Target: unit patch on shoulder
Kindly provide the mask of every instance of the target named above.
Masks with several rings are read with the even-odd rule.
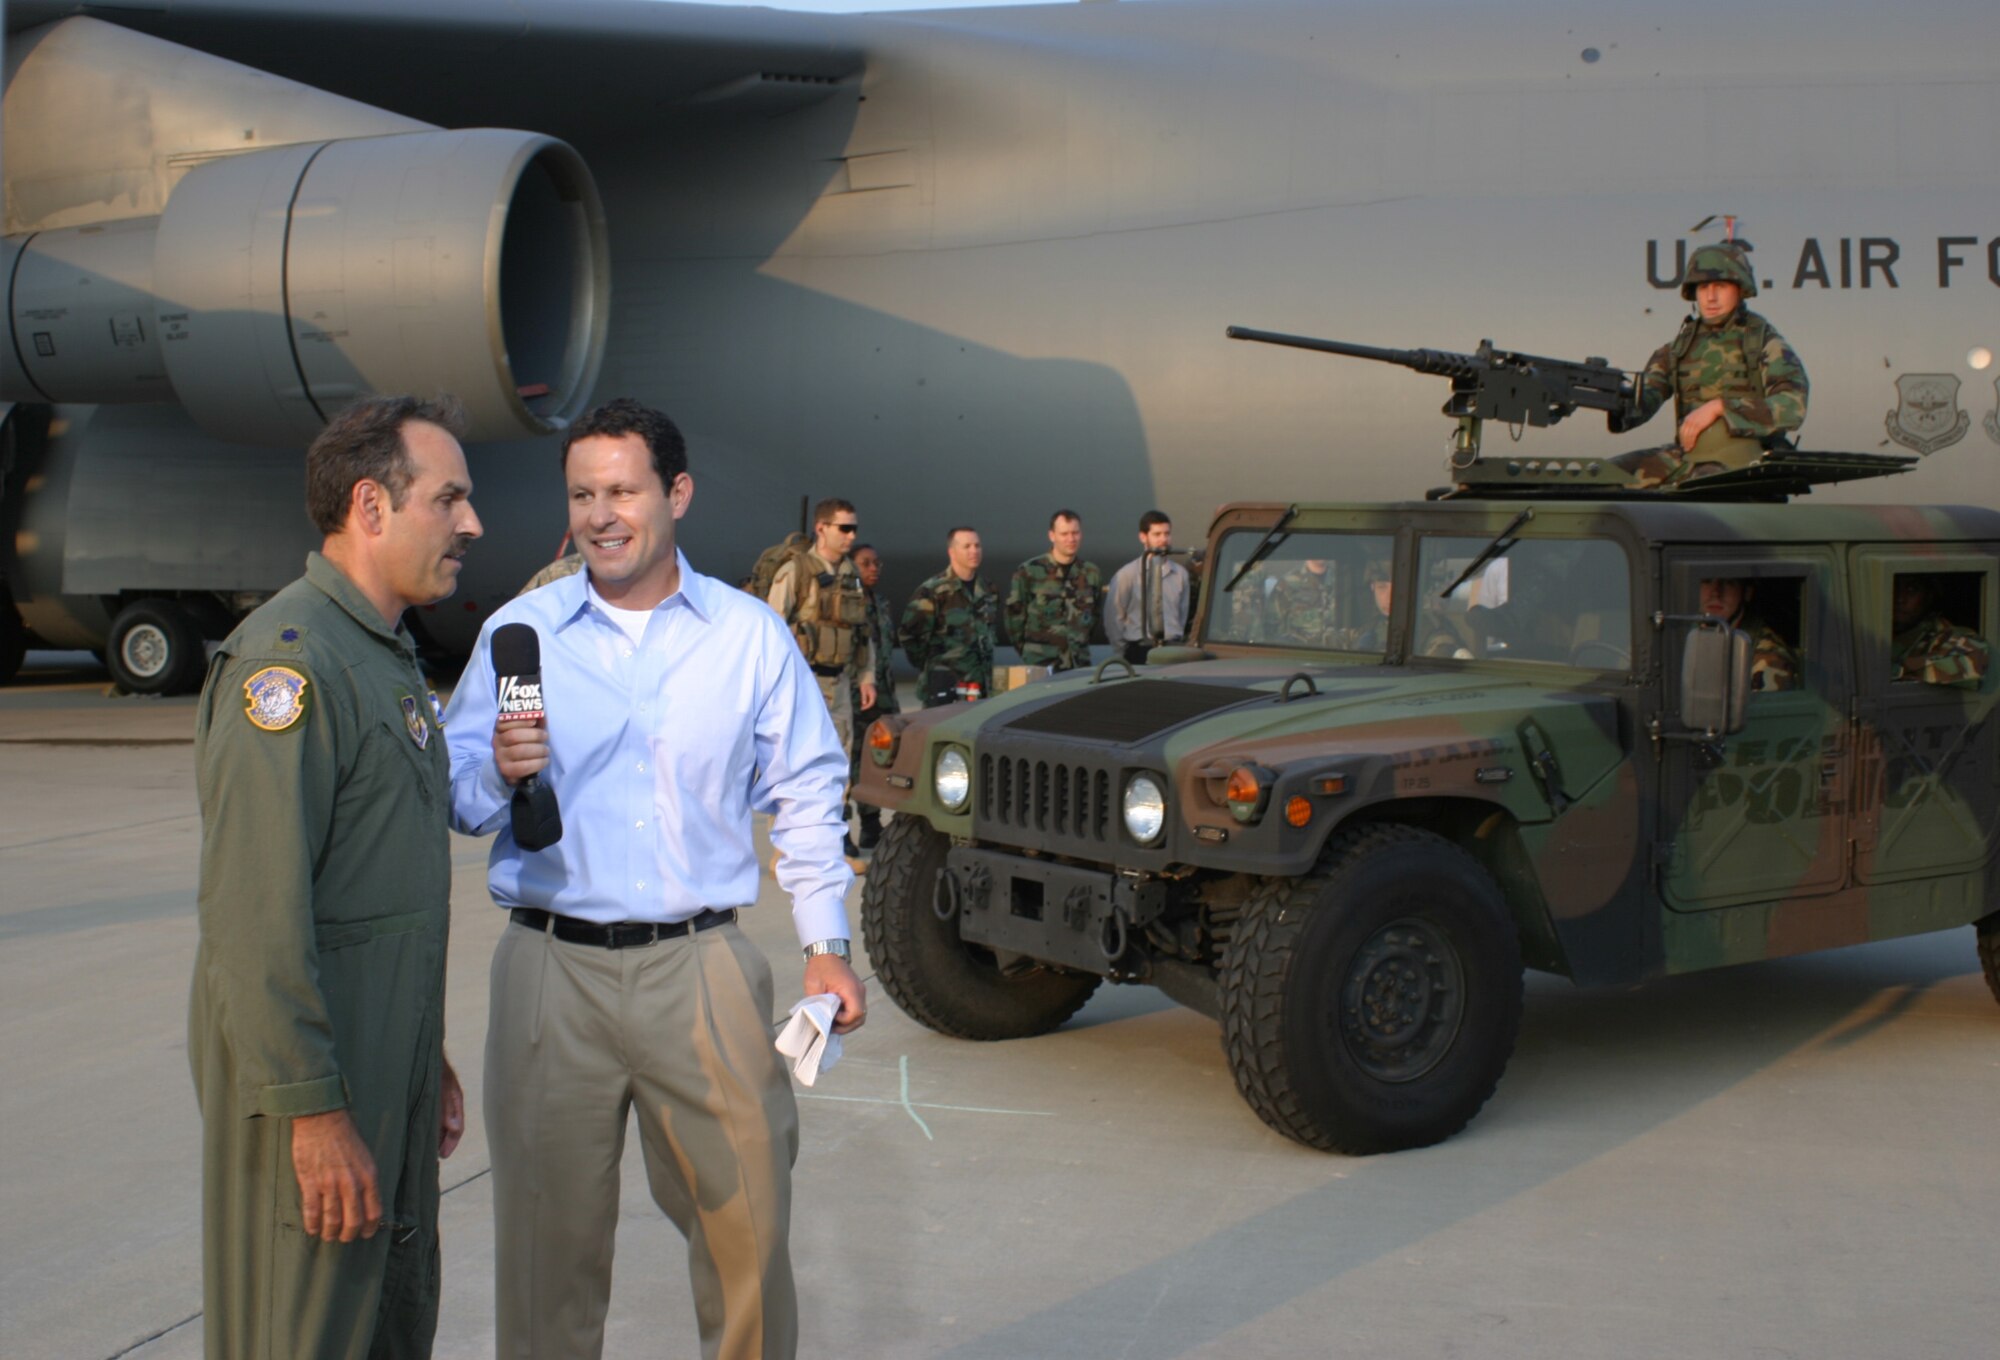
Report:
[[[405,718],[406,726],[413,741],[420,750],[426,749],[430,733],[428,725],[420,713],[418,700],[411,696],[405,695],[400,697],[400,704]]]
[[[290,728],[302,717],[305,709],[304,694],[309,682],[302,674],[288,667],[272,665],[257,672],[244,684],[247,699],[246,714],[253,725],[267,731],[278,732]]]

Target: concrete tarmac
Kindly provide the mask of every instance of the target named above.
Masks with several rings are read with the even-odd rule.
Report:
[[[2000,1012],[1979,974],[1969,929],[1621,989],[1586,989],[1532,975],[1520,1047],[1496,1097],[1466,1132],[1434,1149],[1357,1160],[1310,1152],[1266,1130],[1236,1095],[1212,1023],[1147,989],[1107,988],[1063,1031],[1035,1040],[980,1046],[932,1035],[871,988],[872,1018],[817,1089],[803,1094],[794,1244],[807,1357],[1089,1358],[1240,1357],[1990,1357],[2000,1336]],[[184,1051],[199,830],[192,776],[192,701],[112,698],[86,658],[38,658],[0,700],[0,1094],[7,1159],[0,1173],[0,1351],[9,1357],[190,1357],[201,1353],[198,1126]],[[468,1138],[444,1168],[442,1357],[491,1355],[492,1235],[480,1095],[488,958],[504,918],[484,895],[484,844],[456,840],[448,1029],[473,1114]],[[698,1354],[681,1240],[649,1200],[634,1138],[629,1139],[607,1357]],[[801,975],[785,901],[768,882],[745,927],[775,962],[782,1000]]]

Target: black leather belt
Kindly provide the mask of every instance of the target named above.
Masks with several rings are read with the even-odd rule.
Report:
[[[811,670],[817,676],[828,678],[833,678],[844,674],[847,668],[839,665],[827,666],[816,664],[811,664]]]
[[[648,946],[661,940],[677,938],[735,921],[737,913],[735,908],[720,911],[707,909],[687,920],[669,923],[637,922],[594,923],[534,908],[513,908],[510,920],[539,932],[549,931],[552,921],[554,937],[564,942],[613,949]]]

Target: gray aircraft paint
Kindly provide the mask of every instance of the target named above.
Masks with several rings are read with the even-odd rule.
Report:
[[[1085,515],[1087,554],[1110,568],[1129,556],[1136,513],[1158,503],[1190,542],[1224,498],[1401,497],[1443,480],[1436,380],[1223,340],[1227,322],[1388,344],[1468,349],[1482,336],[1513,349],[1640,366],[1686,311],[1668,279],[1678,245],[1719,236],[1721,214],[1735,215],[1767,285],[1755,303],[1797,346],[1814,379],[1807,445],[1881,452],[1903,373],[1957,375],[1970,430],[1898,482],[1823,497],[2000,503],[2000,447],[1983,430],[1996,373],[1969,366],[1969,351],[2000,348],[2000,100],[2000,58],[1984,3],[1932,0],[1890,12],[1848,0],[1772,17],[1724,5],[1194,0],[836,17],[590,0],[492,8],[466,0],[304,6],[270,0],[104,17],[426,123],[520,127],[565,138],[592,167],[609,217],[614,305],[598,395],[633,394],[671,410],[691,435],[699,495],[686,540],[699,566],[731,577],[791,525],[801,495],[854,498],[900,593],[941,561],[943,528],[967,520],[984,529],[992,579],[1041,546],[1048,509],[1070,503]],[[552,445],[545,441],[475,449],[476,496],[489,533],[434,625],[451,643],[553,551],[564,527]],[[1602,452],[1670,438],[1667,416],[1616,441],[1584,419],[1531,435],[1538,453]],[[74,5],[13,3],[13,30],[75,10]]]

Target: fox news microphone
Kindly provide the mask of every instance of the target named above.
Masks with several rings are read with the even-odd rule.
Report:
[[[491,657],[496,678],[497,720],[501,724],[545,721],[539,654],[539,636],[530,624],[510,623],[495,629],[491,642]],[[532,773],[515,785],[511,802],[511,831],[517,846],[528,851],[544,850],[561,840],[563,830],[556,792]]]

